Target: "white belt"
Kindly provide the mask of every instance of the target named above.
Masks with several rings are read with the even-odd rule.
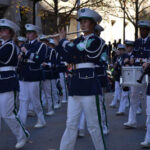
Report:
[[[28,58],[27,63],[35,63],[35,62],[29,59]]]
[[[95,64],[93,63],[78,63],[80,64],[76,64],[76,69],[89,68],[95,68]]]
[[[8,66],[4,67],[0,67],[0,72],[7,71],[16,71],[16,67]]]

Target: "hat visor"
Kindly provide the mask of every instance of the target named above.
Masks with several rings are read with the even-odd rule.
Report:
[[[10,30],[15,31],[13,29],[7,26],[0,26],[0,29],[12,29]]]
[[[0,29],[10,29],[14,34],[16,31],[14,29],[7,26],[0,26]]]
[[[95,22],[96,23],[94,19],[92,17],[85,16],[81,17],[80,17],[76,20],[80,22],[82,19],[89,19]]]
[[[47,41],[49,40],[45,38],[41,38],[43,39],[40,39],[40,41]]]
[[[28,32],[33,32],[37,33],[37,31],[33,30],[26,30],[26,34]]]

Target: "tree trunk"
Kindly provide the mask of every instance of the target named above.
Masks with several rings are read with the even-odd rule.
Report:
[[[135,3],[135,10],[136,8],[135,13],[135,17],[136,15],[135,19],[136,17],[135,22],[135,41],[138,37],[138,25],[139,17],[139,13],[138,15],[139,10],[138,3],[139,5],[139,0],[136,0]]]
[[[33,23],[35,26],[36,19],[35,10],[36,0],[33,0]]]
[[[58,0],[53,0],[54,2],[54,12],[55,16],[54,23],[54,31],[57,32],[58,32],[58,27],[59,22],[58,18],[59,20],[58,16],[59,18],[58,13]]]

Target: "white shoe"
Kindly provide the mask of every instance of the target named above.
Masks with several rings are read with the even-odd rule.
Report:
[[[137,127],[136,123],[132,124],[128,122],[123,124],[125,125],[124,126],[128,129],[135,129]]]
[[[33,127],[36,128],[42,128],[46,126],[47,125],[39,122]]]
[[[63,105],[64,104],[67,103],[67,100],[62,100]]]
[[[60,104],[55,104],[54,107],[54,109],[58,109],[61,108],[61,104],[59,103]]]
[[[51,116],[55,114],[55,113],[52,109],[52,111],[46,113],[47,116]]]
[[[27,142],[28,138],[26,138],[18,142],[17,143],[15,146],[16,149],[20,149],[24,147],[24,146]]]
[[[146,148],[149,148],[150,146],[150,142],[149,142],[143,141],[145,142],[141,142],[140,145]]]
[[[116,112],[117,117],[118,116],[122,116],[126,114],[123,112]]]

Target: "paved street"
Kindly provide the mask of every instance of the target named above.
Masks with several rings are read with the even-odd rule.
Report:
[[[138,116],[138,128],[133,130],[128,130],[124,129],[123,124],[123,123],[127,121],[127,115],[120,117],[116,116],[115,113],[118,109],[113,109],[108,107],[109,104],[112,98],[112,94],[108,93],[106,96],[106,100],[108,111],[108,116],[110,128],[110,134],[104,138],[106,138],[107,149],[110,150],[140,150],[141,148],[142,147],[138,144],[144,139],[145,131],[145,120],[146,118],[144,109],[142,115]],[[27,127],[31,134],[31,137],[29,143],[22,149],[25,150],[59,150],[59,145],[61,138],[62,135],[65,128],[66,114],[66,104],[63,104],[63,107],[59,110],[57,110],[55,116],[51,117],[46,117],[47,122],[47,126],[45,128],[41,129],[34,129],[33,126],[36,122],[36,118],[33,117],[28,119],[28,123]],[[13,146],[14,146],[16,142],[15,139],[5,124],[3,122],[2,127],[2,131],[0,134],[0,150],[14,150]],[[76,145],[75,150],[94,150],[94,148],[90,137],[87,131],[85,138],[82,138],[78,139]],[[143,106],[145,108],[144,103]]]

